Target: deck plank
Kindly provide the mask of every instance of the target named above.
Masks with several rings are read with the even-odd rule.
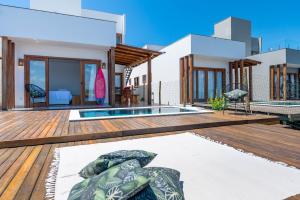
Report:
[[[18,157],[14,161],[4,160],[6,156],[0,158],[1,165],[9,166],[9,169],[4,172],[0,179],[1,184],[0,189],[1,199],[44,199],[45,193],[45,180],[47,177],[55,148],[60,147],[78,145],[117,141],[127,139],[150,137],[154,137],[169,134],[177,134],[180,132],[167,132],[169,133],[152,134],[146,135],[104,139],[65,143],[46,145],[31,147],[20,147],[12,149],[1,149],[5,152],[17,152],[14,157]],[[299,131],[291,130],[284,132],[285,128],[275,127],[278,134],[274,134],[274,127],[265,125],[255,124],[248,124],[244,125],[236,125],[190,130],[193,132],[205,137],[208,137],[219,142],[227,144],[235,148],[272,160],[279,162],[284,162],[300,169],[300,149],[298,145],[300,138]],[[140,118],[134,123],[130,122],[130,125],[136,127],[144,126],[146,124],[150,125],[148,120]],[[300,196],[296,195],[287,199],[291,200],[298,200]],[[108,125],[110,130],[115,130],[115,126]],[[84,122],[79,126],[83,127]],[[10,164],[5,165],[6,161]],[[151,125],[156,127],[156,124]],[[283,141],[282,145],[279,144]],[[106,122],[104,124],[110,124]]]
[[[245,114],[239,115],[227,114],[204,114],[186,115],[164,116],[155,117],[133,118],[115,119],[69,122],[69,110],[61,110],[57,111],[49,110],[46,111],[19,111],[1,112],[0,117],[0,125],[5,124],[9,126],[9,130],[0,126],[0,148],[16,147],[30,145],[39,145],[57,143],[62,142],[81,141],[106,138],[132,135],[137,134],[144,134],[187,130],[198,128],[202,128],[218,126],[262,122],[274,122],[279,120],[274,116],[268,116],[259,114],[246,116]],[[11,123],[6,124],[7,120]]]

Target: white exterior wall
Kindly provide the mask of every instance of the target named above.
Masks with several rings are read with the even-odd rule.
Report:
[[[159,81],[163,82],[162,83],[162,92],[161,90],[162,98],[162,104],[177,105],[181,104],[180,103],[180,58],[187,55],[191,54],[191,35],[186,37],[162,49],[161,52],[166,52],[156,58],[152,62],[152,91],[154,94],[154,102],[157,103],[159,102]]]
[[[1,23],[0,36],[5,36],[19,38],[24,38],[45,41],[49,41],[81,44],[108,47],[116,46],[116,26],[115,22],[87,18],[53,13],[47,12],[0,5],[0,20],[4,21],[6,19],[10,20],[5,23]]]
[[[237,18],[233,17],[230,17],[214,25],[214,36],[220,38],[229,39],[231,40],[245,42],[246,44],[246,55],[250,56],[251,54],[252,47],[251,26],[251,22],[247,20]]]
[[[134,68],[130,77],[132,79],[131,81],[131,85],[134,85],[134,78],[139,77],[139,87],[135,88],[134,89],[134,93],[139,95],[140,98],[144,97],[146,103],[147,101],[147,96],[148,98],[147,91],[147,82],[148,78],[147,69],[147,63],[145,63],[139,66]],[[145,85],[145,87],[144,89],[144,84],[142,78],[143,75],[146,75],[147,77]],[[145,89],[145,91],[143,90]]]
[[[299,68],[300,62],[300,50],[290,49],[286,49],[287,63],[289,65],[291,65],[295,67]]]
[[[146,45],[144,45],[143,48],[146,49],[152,50],[155,51],[159,51],[164,48],[166,47],[164,46],[158,45],[148,44]]]
[[[16,63],[15,70],[15,92],[16,96],[15,99],[16,107],[24,107],[24,66],[17,66],[18,58],[24,58],[24,55],[32,55],[47,56],[60,57],[71,58],[94,59],[100,60],[103,62],[107,63],[107,50],[101,49],[91,48],[76,46],[72,46],[56,45],[37,43],[25,41],[15,41],[15,55],[16,53],[15,62]],[[103,70],[106,81],[107,83],[108,77],[107,69]],[[108,85],[106,85],[106,104],[108,101]]]
[[[116,64],[115,67],[115,73],[124,73],[124,66]]]
[[[41,10],[59,13],[74,15],[76,15],[80,16],[81,14],[81,0],[30,0],[30,8],[33,9]]]
[[[180,80],[179,82],[180,76],[180,66],[179,59],[184,56],[191,54],[191,35],[185,37],[178,41],[162,49],[161,52],[165,52],[163,54],[157,57],[152,60],[152,91],[154,95],[154,102],[158,104],[159,95],[158,97],[159,87],[159,81],[162,81],[162,104],[179,105],[180,103]],[[147,74],[147,62],[133,69],[131,77],[132,78],[139,76],[140,78],[140,86],[142,83],[142,75]],[[139,88],[139,95],[142,95],[141,90]]]
[[[163,54],[152,60],[152,91],[154,94],[154,102],[158,103],[159,96],[158,95],[159,81],[162,81],[162,104],[179,105],[180,103],[180,58],[192,54],[194,55],[194,65],[197,66],[216,68],[228,68],[228,63],[236,59],[240,59],[245,57],[245,43],[241,42],[233,41],[211,37],[196,35],[188,35],[188,36],[160,50]],[[142,79],[142,75],[147,73],[147,63],[146,63],[134,68],[131,78],[140,77],[140,86]],[[139,94],[142,95],[141,91],[139,88]]]
[[[194,58],[194,66],[197,67],[214,68],[218,68],[227,70],[226,71],[226,84],[230,83],[229,82],[229,64],[230,60],[217,59],[215,58],[199,56],[200,55],[195,55]]]
[[[245,49],[245,43],[243,42],[234,41],[230,40],[204,36],[198,35],[191,35],[191,53],[196,55],[200,55],[210,57],[214,57],[218,59],[239,59],[244,58],[246,54]]]
[[[116,23],[116,31],[117,33],[121,33],[123,36],[123,40],[125,37],[124,38],[126,31],[125,27],[126,23],[126,19],[125,15],[118,15],[110,13],[103,12],[92,10],[82,9],[82,16],[87,17],[104,20],[112,21]]]
[[[248,57],[248,58],[262,62],[262,64],[255,66],[252,67],[253,73],[253,100],[256,101],[269,101],[270,93],[270,67],[271,65],[282,64],[286,63],[286,51],[287,50],[284,49],[276,51],[260,54]]]

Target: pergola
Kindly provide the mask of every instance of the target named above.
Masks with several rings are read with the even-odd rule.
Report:
[[[282,75],[283,93],[283,100],[286,101],[287,99],[287,64],[286,63],[284,64],[271,65],[270,68],[270,99],[273,100],[279,100],[281,99],[280,88],[281,81],[277,81],[275,80],[280,80],[281,76],[282,73],[283,77]]]
[[[233,87],[233,85],[238,83],[243,84],[244,78],[243,74],[244,72],[244,68],[248,68],[249,76],[249,96],[250,100],[252,100],[253,94],[252,73],[252,67],[256,65],[261,64],[261,62],[255,60],[247,59],[242,59],[240,60],[239,60],[232,62],[229,63],[229,78],[230,86]],[[234,83],[233,82],[233,76],[234,78]],[[234,71],[234,75],[233,73]]]
[[[109,97],[111,106],[115,106],[115,64],[117,64],[125,66],[125,67],[130,69],[129,72],[134,67],[138,66],[143,63],[147,62],[147,91],[148,97],[147,101],[150,106],[151,104],[151,96],[152,90],[151,85],[152,81],[151,60],[156,57],[162,54],[161,52],[136,47],[122,44],[117,44],[116,48],[111,48],[108,54],[109,86]]]

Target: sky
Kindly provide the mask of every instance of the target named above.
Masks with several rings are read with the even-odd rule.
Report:
[[[300,2],[296,0],[273,1],[267,0],[253,0],[249,1],[233,0],[212,0],[208,1],[196,0],[82,0],[83,8],[104,11],[126,15],[126,43],[131,45],[140,46],[147,44],[167,45],[191,33],[203,35],[213,35],[213,25],[218,22],[230,16],[242,18],[252,21],[252,34],[256,37],[263,36],[263,50],[266,51],[271,48],[275,49],[279,47],[283,47],[300,48]],[[29,7],[29,0],[0,0],[0,4],[5,4],[23,7]]]

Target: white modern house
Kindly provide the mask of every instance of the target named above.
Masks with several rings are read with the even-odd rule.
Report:
[[[248,57],[251,59],[261,61],[261,64],[253,68],[253,76],[255,81],[253,83],[253,100],[257,101],[288,100],[300,100],[300,89],[299,85],[300,71],[300,51],[293,49],[282,49],[278,50],[255,55]]]
[[[105,105],[115,106],[122,103],[125,94],[123,90],[127,85],[135,88],[133,94],[136,98],[150,105],[159,102],[159,83],[161,83],[161,103],[173,105],[205,102],[209,99],[220,96],[226,91],[228,84],[231,88],[239,83],[247,84],[251,100],[259,101],[280,100],[294,100],[300,98],[298,84],[299,80],[300,50],[284,49],[272,52],[261,53],[262,39],[252,36],[251,21],[230,17],[214,25],[214,34],[210,36],[191,34],[167,46],[155,45],[146,45],[142,48],[135,47],[124,44],[126,33],[126,22],[125,15],[121,15],[84,9],[81,5],[81,0],[30,0],[30,8],[22,8],[4,5],[0,5],[0,18],[3,23],[0,30],[1,50],[0,62],[1,66],[1,105],[4,110],[8,109],[38,106],[48,106],[63,105],[74,106],[90,104],[96,104],[96,75],[99,70],[104,74],[102,93],[105,93]],[[31,99],[31,94],[24,87],[29,84],[37,85],[45,91],[46,95],[33,103]]]
[[[296,100],[300,100],[300,94],[299,80],[300,76],[300,51],[293,49],[281,49],[264,53],[261,51],[262,47],[262,38],[258,38],[251,36],[252,29],[250,21],[233,17],[230,17],[214,25],[214,32],[213,36],[189,35],[165,47],[160,47],[156,45],[146,45],[145,48],[151,48],[164,53],[152,61],[152,97],[155,103],[159,103],[159,82],[161,82],[161,103],[166,104],[195,103],[207,100],[221,95],[228,85],[233,89],[235,84],[242,84],[246,81],[250,96],[251,101]],[[146,66],[144,64],[134,68],[130,78],[137,81],[128,81],[132,84],[135,84],[137,90],[141,95],[145,94],[144,90],[148,87],[138,77],[145,77],[146,71]],[[243,80],[246,75],[247,80]]]
[[[105,104],[115,105],[116,99],[120,98],[120,91],[123,84],[123,74],[125,66],[133,66],[145,62],[151,62],[151,58],[161,54],[154,51],[123,45],[125,38],[125,16],[97,11],[82,9],[81,0],[30,0],[30,8],[22,8],[4,5],[0,5],[0,17],[2,24],[0,31],[1,47],[1,79],[1,104],[3,109],[9,109],[19,107],[32,107],[31,95],[24,87],[28,84],[34,84],[45,90],[46,94],[44,98],[38,99],[37,103],[47,106],[59,104],[74,105],[95,104],[95,80],[97,70],[101,69],[105,78],[105,88],[102,92],[106,92]]]
[[[255,79],[252,74],[252,66],[256,65],[260,63],[253,59],[247,58],[247,56],[260,53],[261,49],[261,38],[253,38],[251,32],[251,22],[241,19],[230,17],[214,25],[214,36],[204,36],[191,34],[165,47],[160,47],[156,45],[148,45],[144,48],[153,48],[163,53],[152,61],[152,97],[155,103],[159,103],[159,82],[161,82],[161,103],[175,105],[186,103],[193,104],[199,102],[206,102],[208,99],[221,96],[226,89],[226,85],[236,83],[243,82],[243,73],[247,73],[249,85],[248,85],[251,99],[253,94],[252,85]],[[148,87],[141,81],[147,72],[147,66],[143,64],[133,69],[129,83],[133,84],[142,97],[144,89]]]

